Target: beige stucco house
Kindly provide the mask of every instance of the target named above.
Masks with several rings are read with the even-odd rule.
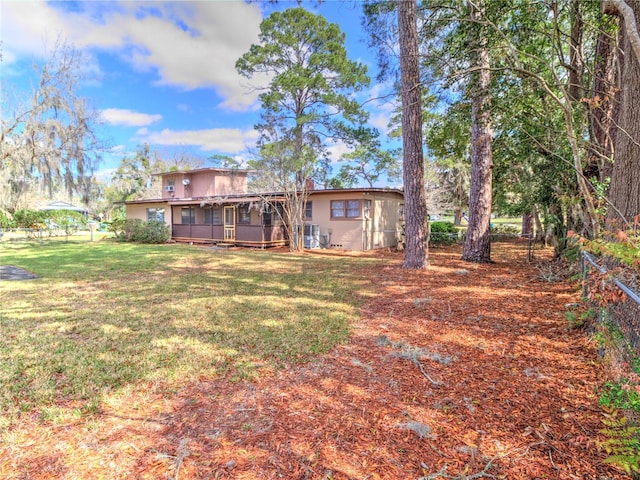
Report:
[[[285,197],[278,193],[248,193],[248,171],[211,168],[161,174],[163,196],[159,199],[131,201],[126,202],[127,218],[136,218],[144,220],[159,219],[171,226],[173,240],[218,244],[267,247],[288,244],[287,232],[278,211]],[[396,246],[403,207],[403,194],[401,190],[382,188],[310,190],[306,207],[305,224],[303,233],[305,248],[336,248],[348,250],[367,250]]]

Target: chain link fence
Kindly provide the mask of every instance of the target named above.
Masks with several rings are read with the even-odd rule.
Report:
[[[505,242],[514,245],[519,246],[522,250],[528,261],[533,261],[536,245],[535,238],[531,235],[525,235],[509,233],[490,233],[492,245],[494,243]],[[466,240],[466,232],[463,231],[455,233],[443,232],[436,232],[432,231],[430,234],[429,246],[450,245],[456,244],[462,247]],[[541,247],[542,243],[537,246]]]
[[[620,376],[630,372],[633,367],[640,367],[640,273],[610,258],[598,258],[586,252],[582,252],[583,297],[589,301],[595,322],[592,326],[594,330],[606,329],[608,340],[606,347],[614,351],[609,352],[612,359],[618,366]],[[600,354],[604,355],[604,344],[600,341]]]
[[[92,241],[100,235],[102,238],[107,236],[105,231],[98,231],[95,224],[89,224],[87,230],[71,231],[66,231],[61,229],[31,228],[0,228],[0,244],[5,244],[17,242],[22,243],[31,243],[35,242],[42,244],[48,241],[61,239],[65,240]]]

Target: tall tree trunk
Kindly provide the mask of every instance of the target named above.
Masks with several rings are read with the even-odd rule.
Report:
[[[570,47],[569,90],[569,95],[572,101],[580,101],[583,95],[583,81],[584,65],[583,60],[584,56],[582,50],[582,40],[584,28],[584,23],[581,10],[581,0],[571,0],[570,11],[571,30]]]
[[[614,125],[618,122],[618,118],[620,98],[619,81],[617,74],[617,43],[611,33],[602,30],[598,37],[596,48],[596,61],[594,66],[592,99],[589,112],[590,136],[590,145],[589,160],[584,169],[584,175],[590,179],[595,178],[600,182],[604,182],[606,178],[610,178],[612,173],[613,145],[613,138],[615,131]]]
[[[551,244],[554,248],[554,258],[559,258],[566,249],[566,235],[567,231],[566,227],[565,216],[561,206],[558,202],[554,202],[549,209],[548,221],[547,244]]]
[[[638,50],[634,50],[634,45],[638,40],[637,22],[640,18],[640,2],[636,1],[632,2],[617,1],[609,3],[615,4],[621,17],[621,31],[624,32],[620,45],[622,54],[620,60],[623,65],[621,83],[621,101],[619,117],[619,126],[614,137],[614,163],[609,195],[613,208],[609,208],[608,219],[613,228],[623,228],[626,222],[630,222],[635,216],[640,214],[640,64]]]
[[[533,214],[530,210],[530,212],[525,212],[522,216],[522,224],[521,231],[522,235],[527,237],[532,236],[534,228],[533,223]]]
[[[463,212],[461,208],[455,208],[454,213],[454,225],[457,226],[461,226],[462,222],[463,214]]]
[[[472,124],[471,141],[471,168],[469,214],[469,222],[466,239],[463,250],[462,259],[469,262],[487,263],[491,261],[490,223],[492,203],[492,140],[490,106],[491,99],[490,88],[490,59],[486,39],[475,26],[472,43],[476,48],[476,60],[475,64],[478,69],[471,87],[472,103],[471,120]],[[471,20],[476,21],[481,18],[482,12],[472,5]]]
[[[545,234],[543,226],[541,221],[539,212],[536,206],[534,205],[532,212],[535,224],[535,240],[539,242],[543,242],[545,238]]]
[[[426,198],[424,188],[424,165],[422,139],[421,84],[419,66],[419,59],[417,29],[417,7],[416,0],[398,0],[398,16],[402,101],[403,175],[403,181],[405,201],[404,209],[405,223],[406,247],[403,268],[412,269],[425,269],[428,265],[428,250],[429,228],[427,216]]]

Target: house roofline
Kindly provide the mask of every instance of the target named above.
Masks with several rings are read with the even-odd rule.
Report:
[[[310,190],[309,193],[314,195],[319,194],[344,193],[356,193],[360,192],[365,193],[393,193],[404,194],[403,190],[401,189],[386,187],[368,187],[366,188],[352,188],[330,189],[326,189]]]
[[[192,205],[196,204],[209,203],[213,204],[218,203],[238,203],[255,201],[267,198],[274,198],[278,200],[284,200],[284,196],[280,193],[264,193],[262,194],[246,194],[224,195],[200,197],[174,198],[161,198],[155,199],[133,200],[126,201],[125,205],[145,204],[154,203],[165,203],[169,205]]]
[[[206,172],[233,173],[251,173],[256,170],[243,169],[223,168],[209,167],[205,167],[205,168],[186,170],[169,171],[157,173],[152,174],[152,176],[159,176],[177,174],[191,174],[199,172]]]
[[[164,198],[137,200],[130,200],[125,202],[126,205],[154,203],[166,203],[172,205],[183,205],[196,204],[204,202],[213,202],[220,203],[224,201],[231,203],[240,203],[244,201],[254,201],[257,199],[263,199],[269,197],[275,197],[278,199],[284,199],[285,195],[283,192],[266,192],[262,193],[253,193],[199,197],[173,198]],[[349,193],[393,193],[403,195],[403,190],[394,188],[377,188],[356,188],[334,189],[310,190],[308,195],[315,195]]]

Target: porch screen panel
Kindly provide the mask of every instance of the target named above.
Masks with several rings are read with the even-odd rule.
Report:
[[[189,207],[182,207],[181,212],[182,224],[195,224],[195,208]]]
[[[237,223],[240,224],[250,224],[251,222],[250,208],[249,205],[240,205],[238,208],[238,216]]]
[[[208,208],[204,210],[204,223],[208,225],[218,225],[222,224],[221,207],[218,206],[214,207]]]

